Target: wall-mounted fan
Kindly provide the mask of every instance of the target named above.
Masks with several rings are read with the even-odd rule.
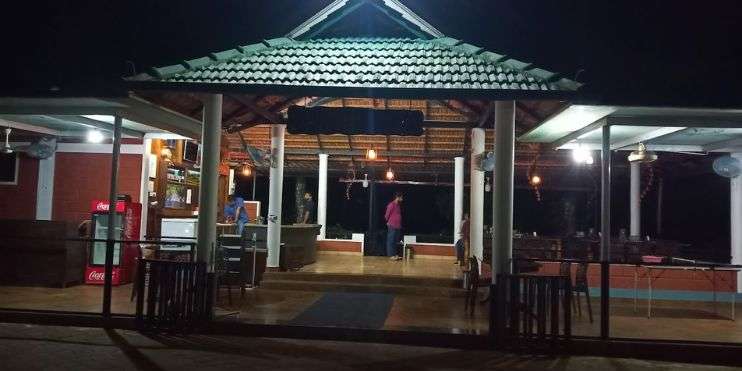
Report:
[[[487,153],[482,153],[475,156],[474,162],[476,165],[476,169],[480,171],[486,172],[493,171],[495,164],[495,157],[493,152],[485,152]]]
[[[738,159],[727,155],[718,158],[714,160],[713,165],[713,169],[715,173],[721,176],[728,178],[733,178],[739,176],[742,172],[742,162]]]
[[[244,145],[245,150],[250,157],[255,167],[260,168],[266,168],[271,166],[272,162],[272,157],[270,152],[259,149],[249,145]]]

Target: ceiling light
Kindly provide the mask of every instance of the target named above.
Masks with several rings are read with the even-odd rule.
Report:
[[[368,149],[366,152],[366,159],[369,160],[376,160],[377,158],[377,152],[373,149]]]
[[[245,164],[242,168],[241,173],[244,177],[248,177],[252,175],[252,171],[250,167],[249,166]]]
[[[386,179],[390,181],[393,180],[394,180],[395,175],[392,169],[390,168],[388,168],[386,172]]]
[[[87,136],[86,138],[88,142],[93,143],[100,143],[103,141],[104,137],[102,133],[98,130],[90,130],[87,132]]]
[[[572,151],[572,156],[574,161],[578,164],[586,164],[590,165],[594,163],[594,160],[590,151],[578,145]]]
[[[652,151],[648,151],[643,143],[639,143],[637,151],[632,151],[628,157],[629,162],[649,163],[657,160],[658,156]]]

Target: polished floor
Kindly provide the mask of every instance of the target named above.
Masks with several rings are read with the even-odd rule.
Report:
[[[461,267],[455,264],[454,258],[419,258],[400,261],[392,261],[387,257],[367,256],[331,253],[319,253],[316,263],[302,267],[300,272],[323,273],[366,274],[419,277],[444,278],[456,279],[461,278]]]
[[[732,322],[730,303],[719,303],[716,314],[711,302],[655,301],[653,318],[646,318],[645,301],[640,300],[638,310],[634,312],[632,300],[611,298],[611,337],[630,338],[724,342],[742,342],[742,319]],[[382,329],[414,330],[486,334],[488,328],[487,305],[479,305],[473,316],[465,313],[463,298],[396,294]],[[286,324],[315,303],[322,295],[322,291],[288,290],[259,288],[247,291],[243,299],[238,290],[233,290],[231,305],[226,290],[220,290],[217,314],[220,320],[267,324]],[[459,267],[449,260],[431,259],[414,259],[410,261],[391,261],[385,258],[322,254],[318,262],[302,269],[302,273],[348,273],[362,275],[390,275],[394,276],[455,279],[460,276]],[[0,286],[0,308],[49,310],[99,313],[101,309],[102,286],[79,285],[63,289],[34,287]],[[573,315],[573,335],[599,336],[600,320],[599,298],[592,297],[593,323],[588,320],[586,304],[582,301],[583,316]],[[133,315],[134,304],[130,299],[131,285],[113,287],[112,312]]]

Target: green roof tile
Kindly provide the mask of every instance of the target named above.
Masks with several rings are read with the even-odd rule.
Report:
[[[494,90],[503,89],[536,90],[574,90],[581,85],[566,79],[552,82],[556,74],[537,68],[527,70],[530,64],[512,59],[505,59],[505,55],[484,51],[479,47],[450,38],[442,38],[430,40],[393,38],[348,38],[314,39],[299,41],[286,38],[279,38],[211,54],[211,58],[204,57],[187,61],[182,64],[155,69],[152,74],[155,80],[175,83],[179,82],[289,85],[321,87],[378,88],[417,88]]]

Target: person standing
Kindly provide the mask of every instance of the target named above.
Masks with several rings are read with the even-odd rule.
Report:
[[[387,255],[393,260],[401,260],[402,258],[397,251],[397,242],[399,241],[402,224],[402,218],[401,203],[403,200],[403,196],[401,192],[395,192],[395,198],[387,205],[385,213],[385,218],[387,225],[387,236],[386,249]]]
[[[226,222],[235,222],[237,225],[237,234],[241,236],[245,225],[248,221],[248,214],[246,209],[244,205],[244,201],[241,197],[233,195],[229,195],[227,202],[224,207],[224,215]]]
[[[315,213],[316,207],[311,193],[309,192],[304,193],[303,216],[301,223],[304,224],[309,224],[314,223],[315,219]]]

